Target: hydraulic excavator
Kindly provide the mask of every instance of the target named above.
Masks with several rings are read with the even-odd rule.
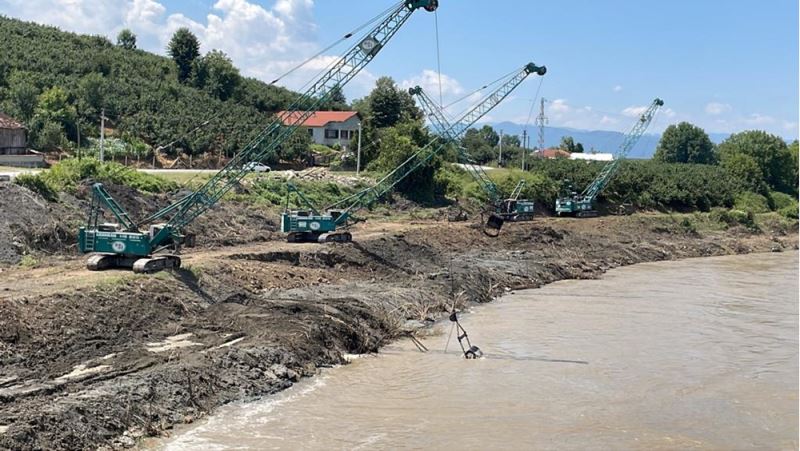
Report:
[[[289,118],[275,117],[264,129],[201,188],[169,206],[140,221],[134,221],[116,200],[99,184],[93,185],[93,199],[87,225],[80,228],[78,236],[79,249],[83,253],[93,253],[86,266],[91,270],[100,270],[115,267],[133,268],[134,272],[143,273],[179,267],[181,260],[177,253],[187,240],[184,229],[199,216],[212,207],[248,174],[246,165],[263,160],[272,154],[284,142],[322,105],[366,67],[419,8],[430,12],[437,11],[439,0],[402,0],[394,7],[383,12],[366,23],[359,30],[377,22],[370,30],[359,36],[358,43],[353,46],[325,72],[316,78],[307,90],[285,110],[292,113]],[[118,223],[101,223],[102,210],[110,210]],[[345,36],[342,40],[352,38],[355,32]]]
[[[491,236],[496,236],[505,222],[529,221],[533,219],[535,205],[533,201],[519,199],[525,186],[524,179],[520,180],[509,197],[503,198],[498,187],[491,179],[481,165],[475,164],[467,153],[465,148],[459,144],[466,134],[468,128],[459,126],[452,127],[444,112],[424,91],[421,87],[417,86],[409,89],[409,93],[417,98],[422,109],[428,117],[436,132],[444,138],[456,143],[459,151],[459,158],[463,167],[485,192],[489,201],[488,219],[485,225],[485,229],[496,230],[495,234],[486,233]],[[546,67],[540,67],[537,74],[541,76],[545,75]]]
[[[367,208],[390,191],[410,174],[427,163],[449,145],[442,137],[435,137],[426,146],[415,153],[371,187],[354,194],[324,209],[315,208],[297,189],[291,188],[298,196],[306,209],[302,210],[290,210],[288,206],[282,216],[281,227],[282,232],[287,233],[289,242],[347,242],[352,240],[352,235],[346,230],[353,218],[352,214],[363,208]],[[467,112],[458,121],[446,128],[444,136],[451,134],[458,136],[473,125],[510,95],[530,74],[545,75],[546,68],[530,62],[507,77],[499,87]]]
[[[569,181],[565,181],[562,195],[556,200],[555,211],[558,216],[593,217],[598,215],[595,203],[597,197],[609,183],[618,170],[621,163],[643,135],[653,120],[657,112],[664,104],[663,100],[656,98],[640,117],[629,133],[625,137],[614,159],[606,164],[599,174],[581,194],[574,192]]]

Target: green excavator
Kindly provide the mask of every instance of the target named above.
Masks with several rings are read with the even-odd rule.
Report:
[[[442,137],[436,137],[392,171],[377,182],[375,186],[363,190],[340,201],[324,209],[317,208],[294,187],[290,185],[290,190],[296,192],[305,209],[290,210],[288,205],[282,217],[281,230],[287,234],[288,242],[348,242],[352,240],[352,234],[346,230],[352,221],[354,212],[368,207],[388,193],[409,175],[427,163],[446,148],[448,144]],[[507,77],[499,87],[467,112],[454,124],[447,127],[443,136],[461,133],[473,125],[510,95],[530,74],[544,75],[546,68],[530,62]]]
[[[222,169],[198,190],[141,221],[133,221],[129,215],[101,184],[93,184],[93,198],[87,226],[80,228],[78,236],[79,250],[83,253],[92,253],[87,265],[90,270],[100,270],[115,267],[133,268],[134,272],[143,273],[179,267],[182,259],[177,255],[181,246],[187,243],[185,227],[214,205],[249,173],[246,166],[253,162],[258,162],[273,154],[280,145],[295,134],[298,128],[319,108],[367,66],[417,10],[437,11],[439,0],[404,0],[370,20],[358,30],[377,22],[370,30],[359,36],[358,43],[353,46],[324,73],[317,77],[306,91],[285,110],[293,112],[288,124],[281,118],[274,119]],[[101,222],[103,210],[110,211],[116,219],[116,223]],[[350,33],[341,39],[350,39],[354,33]]]
[[[599,174],[580,195],[573,191],[571,182],[565,181],[562,188],[562,194],[556,199],[555,210],[558,216],[595,217],[599,214],[595,205],[597,197],[609,183],[618,170],[621,163],[643,135],[653,120],[657,112],[664,104],[663,100],[656,98],[640,117],[632,129],[625,137],[614,159],[606,164]]]
[[[445,114],[421,87],[417,86],[409,89],[409,93],[417,98],[422,109],[439,135],[457,144],[459,153],[459,159],[463,167],[478,184],[488,197],[490,209],[485,229],[499,231],[506,221],[514,222],[532,220],[534,216],[534,201],[519,198],[525,186],[524,179],[520,180],[509,197],[502,197],[499,189],[489,176],[481,165],[475,164],[467,153],[465,148],[458,144],[465,136],[468,128],[458,125],[452,127]],[[546,67],[540,67],[537,74],[541,76],[545,75]],[[492,234],[486,233],[492,236],[496,236],[497,231]]]

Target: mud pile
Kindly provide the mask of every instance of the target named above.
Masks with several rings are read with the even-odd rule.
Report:
[[[46,253],[64,252],[75,240],[71,237],[76,232],[71,228],[80,217],[78,208],[74,205],[48,202],[27,189],[12,183],[0,183],[0,264],[16,264],[20,262],[21,257],[34,249]]]

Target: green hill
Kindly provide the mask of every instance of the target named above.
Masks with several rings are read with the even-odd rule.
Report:
[[[79,126],[83,136],[98,135],[101,108],[105,108],[109,126],[128,141],[141,141],[153,147],[179,140],[168,152],[175,154],[181,152],[198,155],[207,152],[231,154],[249,140],[267,122],[269,115],[286,107],[298,95],[286,89],[269,85],[254,79],[241,77],[237,88],[229,99],[221,100],[209,89],[202,89],[178,81],[178,70],[172,59],[135,49],[128,49],[115,45],[105,37],[80,35],[45,26],[0,16],[0,110],[22,120],[29,128],[33,144],[42,149],[49,147],[75,148]],[[210,118],[208,125],[194,132],[190,132]]]

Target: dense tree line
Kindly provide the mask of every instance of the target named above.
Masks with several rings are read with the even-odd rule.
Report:
[[[191,33],[181,32],[182,39],[189,42],[187,51],[169,50],[182,59],[180,65],[171,59],[136,49],[136,36],[128,30],[121,32],[115,45],[104,37],[79,35],[60,31],[56,28],[0,17],[0,105],[0,109],[24,122],[29,129],[33,145],[45,149],[64,147],[74,148],[80,136],[97,136],[101,112],[105,109],[108,127],[141,139],[153,148],[175,142],[166,152],[200,154],[207,152],[230,155],[244,145],[267,123],[272,114],[286,107],[298,97],[296,93],[249,78],[242,77],[224,54],[215,50],[202,57],[193,45]]]

